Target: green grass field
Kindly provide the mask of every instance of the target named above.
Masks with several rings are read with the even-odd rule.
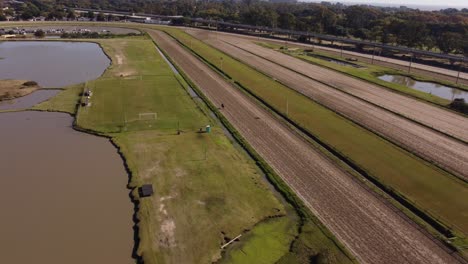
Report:
[[[249,235],[240,238],[240,243],[235,244],[229,249],[228,256],[219,263],[226,264],[233,264],[256,263],[261,264],[276,263],[285,255],[281,253],[289,249],[290,243],[284,243],[285,239],[282,236],[288,236],[293,237],[298,234],[291,232],[290,222],[283,218],[269,220],[262,224],[253,228]]]
[[[283,256],[290,255],[297,259],[306,258],[326,251],[331,253],[337,261],[329,263],[349,263],[349,259],[334,243],[319,226],[309,222],[308,226],[314,230],[314,236],[298,232],[299,219],[294,210],[274,193],[254,161],[245,154],[243,150],[228,139],[216,121],[208,116],[206,105],[191,99],[186,90],[186,83],[172,72],[156,50],[150,39],[136,38],[92,40],[100,44],[113,62],[101,78],[85,84],[92,91],[91,106],[77,108],[85,83],[69,87],[50,100],[34,107],[39,110],[62,111],[77,115],[77,127],[110,136],[125,158],[132,176],[129,185],[132,189],[146,183],[152,183],[156,193],[150,198],[139,199],[136,189],[132,192],[139,202],[137,214],[140,240],[137,251],[146,263],[210,263],[218,260],[222,262],[237,258],[235,247],[252,252],[262,248],[263,253],[248,257],[251,263],[274,263]],[[307,251],[290,251],[290,246],[297,236],[314,242],[317,247]],[[223,255],[220,247],[227,240],[240,234],[244,236],[241,242],[232,244]],[[132,120],[141,113],[154,112],[158,115],[156,120]],[[213,126],[212,133],[197,133],[198,129],[208,124]],[[268,254],[276,257],[262,259]],[[179,127],[182,133],[176,134]],[[273,220],[265,220],[274,216]]]
[[[370,174],[376,177],[383,183],[400,193],[423,210],[429,213],[463,235],[468,233],[468,214],[459,212],[468,212],[468,204],[464,201],[468,200],[468,189],[466,185],[453,177],[398,147],[330,111],[314,102],[240,62],[183,32],[176,29],[163,29],[183,43],[191,47],[194,51],[213,65],[221,70],[221,57],[223,62],[222,70],[229,76],[240,83],[251,92],[285,115],[287,99],[289,106],[289,118],[346,156]]]
[[[206,116],[189,96],[167,65],[156,51],[155,47],[150,40],[127,40],[123,43],[118,40],[102,40],[104,50],[110,50],[109,46],[114,48],[114,52],[108,52],[114,63],[112,67],[99,79],[88,84],[93,93],[92,106],[80,108],[77,121],[80,127],[106,132],[123,132],[113,135],[114,140],[124,154],[132,174],[131,186],[136,187],[144,183],[154,183],[156,195],[149,199],[141,199],[138,215],[140,221],[140,237],[141,241],[138,251],[143,257],[145,263],[205,263],[219,258],[223,231],[228,237],[241,233],[266,217],[285,214],[283,206],[273,195],[266,185],[253,162],[248,160],[226,137],[217,126],[211,134],[198,134],[198,128],[214,122]],[[139,113],[157,113],[157,120],[137,120]],[[175,135],[178,128],[183,131],[181,135]],[[290,243],[292,238],[285,238],[284,243]],[[197,250],[200,245],[204,250]]]

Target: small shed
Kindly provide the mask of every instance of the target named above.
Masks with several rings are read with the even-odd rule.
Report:
[[[155,192],[153,192],[153,188],[151,184],[146,184],[142,186],[139,189],[139,196],[142,197],[146,197],[153,196],[151,195]]]

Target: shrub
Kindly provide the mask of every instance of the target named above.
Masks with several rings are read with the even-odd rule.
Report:
[[[33,81],[28,81],[22,84],[25,86],[36,86],[39,84],[37,82]]]

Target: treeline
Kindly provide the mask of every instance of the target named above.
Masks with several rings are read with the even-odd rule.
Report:
[[[148,13],[167,15],[182,15],[187,17],[222,20],[230,22],[305,31],[339,36],[350,37],[429,50],[439,50],[445,53],[455,53],[468,54],[468,9],[448,9],[437,11],[424,11],[402,8],[385,8],[360,5],[350,6],[326,3],[319,4],[313,3],[277,3],[255,0],[244,0],[240,1],[230,0],[221,1],[211,0],[183,0],[173,1],[151,0],[26,0],[26,4],[18,6],[19,16],[24,19],[35,16],[42,15],[50,19],[67,17],[73,18],[74,14],[63,11],[64,7],[86,8]]]

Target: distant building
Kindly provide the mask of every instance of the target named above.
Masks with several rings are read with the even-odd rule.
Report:
[[[29,21],[46,21],[46,18],[42,16],[38,16],[40,17],[34,17],[28,20]]]
[[[128,16],[127,19],[129,21],[143,23],[148,23],[146,22],[151,21],[151,17],[139,16],[131,15],[133,16]]]
[[[1,38],[14,38],[17,36],[13,34],[4,34],[6,35],[1,35]]]

